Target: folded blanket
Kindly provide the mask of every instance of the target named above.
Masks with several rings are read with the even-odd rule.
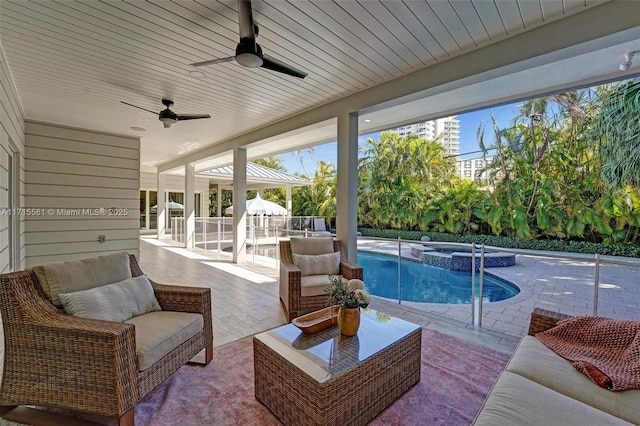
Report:
[[[640,389],[640,321],[616,320],[607,318],[588,316],[579,316],[559,321],[557,326],[535,335],[541,342],[564,358],[572,362],[574,367],[600,386],[613,391],[618,391],[630,389]]]

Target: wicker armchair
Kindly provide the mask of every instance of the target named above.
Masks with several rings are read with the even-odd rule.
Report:
[[[328,295],[321,291],[316,291],[315,294],[307,295],[303,295],[302,284],[303,279],[302,272],[294,263],[291,245],[291,241],[283,241],[279,242],[280,260],[280,299],[283,306],[289,322],[298,316],[298,312],[316,310],[326,307],[328,303]],[[333,252],[341,252],[341,259],[338,273],[346,279],[363,279],[363,268],[346,260],[343,255],[341,241],[337,240],[333,240]],[[311,237],[307,238],[297,237],[291,237],[292,241],[308,242],[313,244],[321,240],[326,240],[329,238],[323,237]],[[330,284],[327,272],[326,277],[326,285]],[[312,250],[309,254],[320,254]]]
[[[162,285],[151,281],[157,299],[163,311],[176,311],[198,313],[203,316],[204,326],[202,330],[171,351],[144,371],[139,371],[136,351],[135,328],[133,324],[90,319],[68,315],[60,311],[47,299],[33,270],[29,270],[0,275],[0,301],[5,341],[4,368],[0,390],[0,416],[11,418],[14,407],[25,405],[63,408],[118,418],[119,425],[134,425],[134,407],[138,401],[202,350],[205,349],[205,365],[212,360],[212,329],[210,288],[202,288]],[[135,277],[143,275],[134,256],[129,255],[131,274]]]

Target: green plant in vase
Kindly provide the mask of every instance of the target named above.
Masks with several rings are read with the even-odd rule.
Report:
[[[329,302],[331,306],[339,305],[338,320],[339,329],[341,333],[346,336],[352,336],[356,335],[360,322],[360,308],[366,308],[370,302],[370,294],[365,290],[363,280],[356,279],[352,279],[345,282],[342,276],[329,275],[330,285],[326,291],[329,296]]]

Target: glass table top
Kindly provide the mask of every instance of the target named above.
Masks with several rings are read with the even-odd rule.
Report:
[[[368,358],[405,337],[421,327],[417,325],[388,315],[372,309],[362,309],[360,326],[357,335],[352,337],[345,337],[340,334],[336,325],[312,334],[306,334],[292,324],[287,325],[256,335],[255,338],[259,340],[317,381],[322,383],[335,377],[354,367]]]

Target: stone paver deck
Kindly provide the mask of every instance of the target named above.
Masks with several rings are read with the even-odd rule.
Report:
[[[180,243],[168,239],[159,241],[151,236],[142,236],[140,246],[140,264],[143,271],[153,279],[159,282],[183,285],[206,286],[212,289],[212,307],[214,342],[216,346],[284,324],[286,320],[279,298],[279,274],[276,260],[264,257],[248,255],[247,262],[237,265],[231,263],[231,254],[227,252],[217,253],[217,250],[187,249],[179,247]],[[475,327],[452,318],[418,309],[392,301],[374,297],[370,307],[429,328],[488,345],[496,349],[509,352],[515,348],[519,337],[483,328]]]

